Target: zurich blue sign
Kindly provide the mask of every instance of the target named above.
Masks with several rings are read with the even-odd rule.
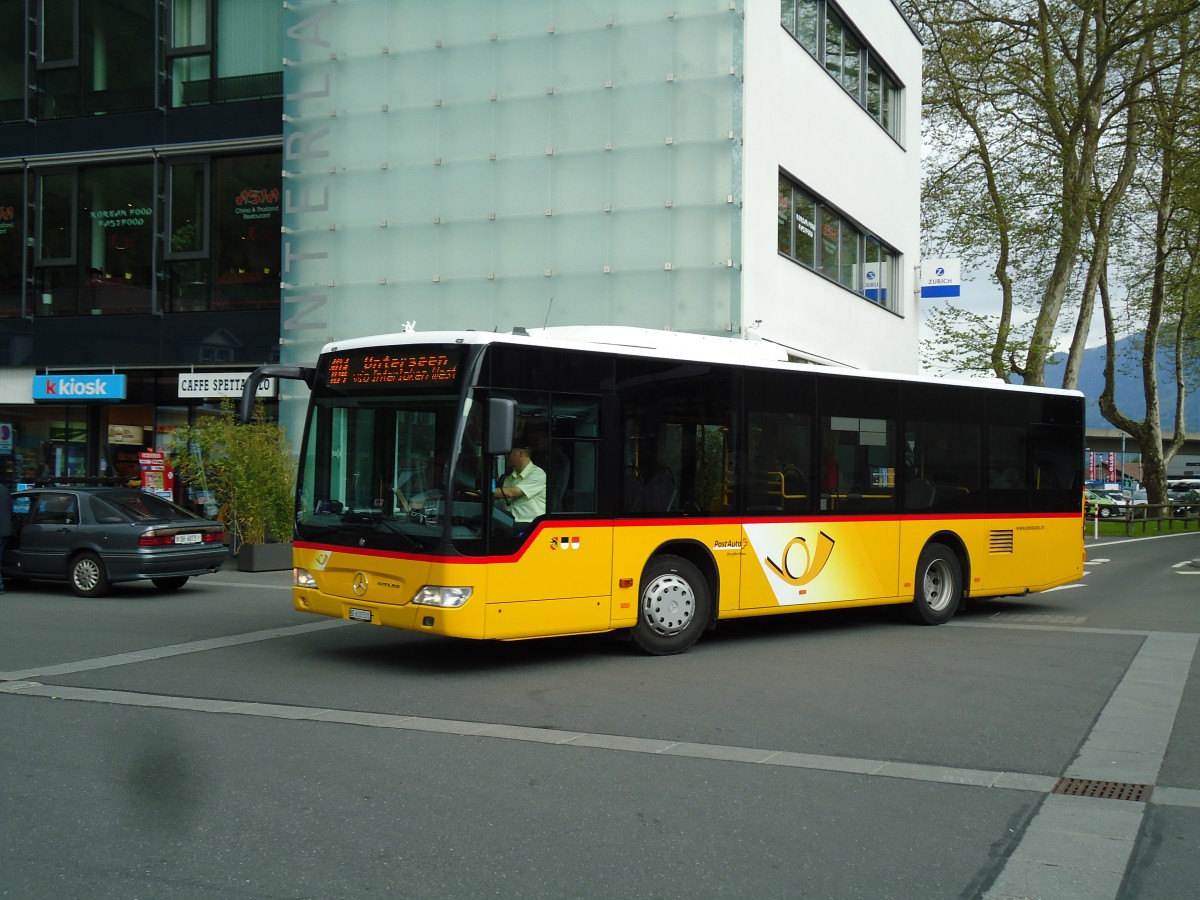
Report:
[[[122,374],[86,374],[34,375],[31,397],[35,400],[85,401],[122,400],[126,395],[126,376]]]

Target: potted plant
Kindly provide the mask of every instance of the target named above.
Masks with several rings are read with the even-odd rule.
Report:
[[[216,516],[226,526],[239,571],[259,571],[291,568],[291,543],[294,514],[294,465],[285,432],[280,423],[266,419],[261,401],[256,404],[250,423],[238,424],[232,402],[224,400],[219,414],[200,419],[195,425],[178,430],[170,455],[176,472],[194,488],[209,493],[217,507]]]

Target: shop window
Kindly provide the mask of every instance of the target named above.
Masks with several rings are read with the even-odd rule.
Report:
[[[61,172],[47,172],[40,175],[38,180],[37,227],[37,259],[39,263],[52,264],[62,264],[73,263],[75,259],[75,222],[77,181],[74,171]]]
[[[274,308],[279,306],[280,284],[279,264],[281,255],[280,228],[281,219],[280,158],[278,153],[218,159],[214,162],[215,282],[212,304],[214,309]]]
[[[152,310],[154,213],[152,163],[83,169],[76,172],[42,174],[39,180],[39,200],[37,294],[33,306],[36,315],[44,316],[146,313]]]

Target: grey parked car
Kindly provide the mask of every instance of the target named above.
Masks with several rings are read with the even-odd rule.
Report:
[[[222,524],[202,517],[151,493],[121,488],[41,487],[13,492],[13,533],[4,552],[3,569],[4,577],[66,581],[79,596],[92,597],[104,595],[114,582],[148,579],[162,591],[172,591],[184,586],[189,577],[219,570],[227,555]]]

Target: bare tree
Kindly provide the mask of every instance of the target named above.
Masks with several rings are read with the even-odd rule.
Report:
[[[1074,386],[1091,317],[1090,304],[1102,280],[1115,211],[1129,189],[1137,163],[1141,127],[1140,108],[1150,77],[1178,65],[1177,50],[1153,39],[1163,30],[1195,13],[1198,0],[909,0],[906,11],[921,25],[927,43],[925,88],[927,168],[924,224],[928,242],[960,252],[969,261],[991,260],[1002,303],[988,357],[992,373],[1006,380],[1017,374],[1028,384],[1043,384],[1067,301],[1082,304],[1066,369],[1068,386]],[[1023,304],[1030,318],[1026,340],[1014,332],[1015,313]],[[1074,295],[1070,289],[1082,280],[1084,290]]]
[[[1197,234],[1200,229],[1200,120],[1194,100],[1200,90],[1200,38],[1191,19],[1185,18],[1158,32],[1159,57],[1174,60],[1172,65],[1153,71],[1144,103],[1148,132],[1140,151],[1146,179],[1131,201],[1130,221],[1143,217],[1150,222],[1144,247],[1134,240],[1129,250],[1135,260],[1148,260],[1149,279],[1127,278],[1131,300],[1144,324],[1140,366],[1146,414],[1138,421],[1118,408],[1116,401],[1116,324],[1106,280],[1101,282],[1107,349],[1104,390],[1099,400],[1103,417],[1138,440],[1142,452],[1144,481],[1150,503],[1166,502],[1166,465],[1185,442],[1185,370],[1189,353],[1195,353],[1193,282],[1200,267]],[[1175,413],[1172,436],[1164,444],[1158,380],[1159,351],[1164,339],[1173,343],[1175,387]]]

